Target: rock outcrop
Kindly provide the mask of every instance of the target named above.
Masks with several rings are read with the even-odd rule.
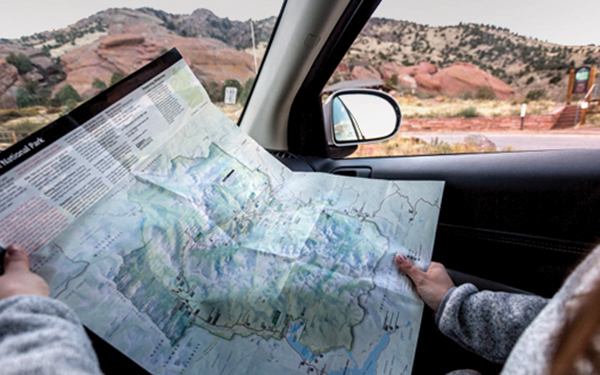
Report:
[[[0,109],[17,108],[17,99],[16,94],[19,87],[25,88],[25,81],[31,81],[40,84],[52,79],[59,81],[62,77],[58,76],[61,72],[54,62],[44,54],[44,52],[38,49],[21,46],[4,40],[0,42]],[[28,57],[33,67],[31,71],[27,72],[20,76],[17,68],[12,65],[7,63],[6,58],[12,54],[17,55],[22,54]]]
[[[483,87],[490,87],[494,92],[497,98],[504,100],[512,98],[515,94],[513,89],[505,83],[494,77],[489,73],[480,69],[472,64],[458,62],[447,68],[441,70],[433,76],[440,82],[442,88],[441,93],[452,96],[461,95],[467,92],[476,92]]]
[[[343,62],[338,67],[334,76],[340,79],[356,79],[373,78],[388,82],[395,76],[399,85],[432,94],[440,94],[450,96],[459,96],[469,93],[475,94],[482,88],[487,87],[491,88],[498,99],[505,100],[515,97],[515,91],[505,83],[487,72],[469,63],[458,62],[444,69],[440,69],[435,65],[425,61],[413,66],[403,66],[396,62],[388,62],[376,68],[372,66],[354,66],[348,78],[349,69],[347,63]]]
[[[372,67],[355,66],[352,70],[351,75],[352,79],[356,80],[360,79],[373,78],[379,80],[383,79],[382,78],[381,74],[375,69]]]
[[[157,35],[144,30],[142,25],[121,28],[128,32],[121,34],[113,34],[100,39],[96,42],[71,51],[61,57],[63,68],[67,75],[67,79],[56,87],[55,91],[59,90],[64,84],[71,84],[79,93],[88,92],[93,82],[97,77],[108,85],[114,72],[119,72],[128,75],[160,56],[161,52],[174,48],[178,49],[199,79],[206,83],[213,81],[219,83],[228,79],[236,79],[244,84],[249,77],[254,76],[254,62],[252,56],[244,52],[236,50],[217,40],[208,38],[187,38],[164,32]]]
[[[60,69],[56,65],[50,58],[45,55],[43,51],[35,48],[21,46],[7,42],[0,41],[0,58],[5,59],[12,53],[16,55],[23,54],[28,57],[32,64],[40,74],[44,77],[59,73]]]
[[[7,63],[5,59],[0,59],[0,109],[17,108],[16,92],[19,87],[25,87],[25,85],[18,73],[17,69],[12,65]]]

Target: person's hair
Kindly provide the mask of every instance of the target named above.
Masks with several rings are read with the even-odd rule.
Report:
[[[595,340],[600,330],[600,283],[597,283],[592,290],[581,297],[581,302],[572,314],[568,313],[569,317],[558,337],[558,342],[550,368],[551,370],[550,375],[565,375],[585,373],[588,374],[600,374],[600,349],[596,344]]]

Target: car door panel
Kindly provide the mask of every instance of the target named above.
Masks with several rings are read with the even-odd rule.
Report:
[[[446,182],[433,254],[433,259],[456,271],[457,282],[473,282],[481,288],[514,292],[520,290],[550,298],[558,289],[566,276],[587,253],[598,239],[600,221],[600,150],[562,150],[550,151],[449,155],[348,159],[339,160],[314,157],[297,157],[288,167],[349,176],[405,180],[441,180]],[[502,368],[466,351],[441,334],[435,325],[429,309],[425,309],[414,367],[414,374],[444,373],[460,368],[473,368],[485,374],[498,373]]]

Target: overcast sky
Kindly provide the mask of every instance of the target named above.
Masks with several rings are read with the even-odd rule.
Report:
[[[436,26],[441,25],[454,25],[460,22],[473,22],[506,27],[522,35],[529,36],[555,43],[573,45],[600,44],[600,0],[582,0],[575,2],[560,0],[426,0],[416,1],[384,0],[375,15],[381,17],[405,20]],[[189,13],[198,8],[208,8],[219,16],[237,20],[258,19],[278,14],[281,6],[282,0],[174,0],[170,1],[158,0],[104,0],[100,1],[78,0],[2,0],[0,16],[0,38],[15,38],[37,32],[61,28],[109,7],[126,7],[135,8],[147,6],[173,13]]]

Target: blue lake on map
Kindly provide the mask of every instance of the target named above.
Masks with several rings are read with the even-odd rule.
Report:
[[[377,371],[376,361],[378,360],[380,354],[387,346],[390,340],[389,335],[391,333],[386,333],[381,338],[379,342],[371,352],[364,364],[363,367],[359,368],[358,364],[354,358],[352,353],[344,349],[343,349],[354,364],[354,368],[342,369],[338,371],[330,371],[328,375],[352,375],[354,374],[375,375]],[[312,353],[309,348],[299,343],[296,335],[303,326],[303,323],[299,322],[294,324],[289,330],[288,343],[307,361],[312,362],[319,354]]]

